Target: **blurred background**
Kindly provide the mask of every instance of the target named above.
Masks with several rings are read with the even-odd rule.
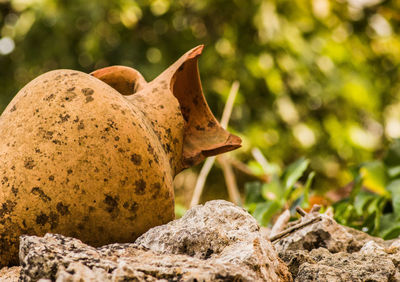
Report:
[[[243,138],[243,147],[229,155],[256,175],[268,174],[253,157],[251,150],[258,147],[272,168],[281,169],[303,156],[309,159],[308,171],[315,171],[315,178],[311,188],[320,194],[345,186],[353,179],[348,167],[373,159],[380,159],[390,143],[400,136],[400,2],[373,0],[280,0],[176,0],[133,1],[129,0],[98,1],[78,0],[61,1],[53,0],[0,0],[0,112],[4,109],[21,87],[37,76],[47,71],[60,68],[76,69],[86,72],[116,64],[130,66],[139,70],[149,82],[186,51],[199,44],[205,44],[205,49],[199,61],[199,67],[206,98],[216,118],[220,118],[233,81],[240,81],[240,86],[229,124],[229,130]],[[177,202],[188,208],[200,165],[181,174],[176,180]],[[217,162],[209,175],[201,201],[217,198],[228,198],[221,168]],[[243,193],[243,188],[249,177],[235,170],[239,190]]]

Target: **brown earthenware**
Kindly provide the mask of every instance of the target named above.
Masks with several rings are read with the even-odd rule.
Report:
[[[163,224],[174,219],[174,201],[173,178],[181,170],[200,162],[206,157],[239,148],[242,140],[221,128],[208,107],[202,92],[196,60],[204,48],[200,46],[189,51],[153,81],[147,83],[137,70],[119,65],[94,71],[91,75],[73,70],[55,70],[39,76],[24,87],[11,102],[0,118],[0,265],[9,265],[18,263],[18,241],[21,234],[42,235],[48,232],[79,238],[84,242],[96,246],[117,242],[132,242],[151,227]]]

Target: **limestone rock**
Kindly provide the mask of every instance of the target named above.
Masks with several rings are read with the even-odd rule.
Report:
[[[390,246],[390,240],[386,241],[381,238],[370,235],[369,234],[353,228],[346,226],[342,226],[353,238],[353,239],[350,244],[350,249],[349,247],[348,252],[357,251],[362,247],[369,241],[373,241],[380,245],[385,246]]]
[[[342,226],[335,222],[333,218],[319,213],[309,213],[304,216],[300,222],[311,222],[310,219],[320,219],[308,225],[306,225],[285,237],[275,241],[280,256],[287,265],[295,281],[400,281],[400,251],[395,243],[389,244],[383,240],[369,235],[357,230]]]
[[[362,252],[349,253],[341,252],[333,254],[324,248],[318,248],[308,252],[304,250],[286,252],[282,257],[287,264],[296,281],[361,281],[399,281],[399,274],[390,256],[380,253],[374,254]]]
[[[41,278],[59,281],[158,281],[162,280],[181,281],[254,281],[258,280],[277,281],[292,281],[291,276],[286,266],[279,258],[271,243],[263,237],[256,222],[245,210],[225,201],[211,201],[202,206],[198,206],[188,211],[184,217],[168,224],[151,229],[134,243],[114,244],[96,248],[91,247],[76,239],[54,234],[47,234],[43,237],[29,236],[21,236],[20,249],[20,259],[22,263],[21,281],[37,281]]]
[[[183,254],[202,259],[206,259],[210,258],[217,263],[223,264],[228,263],[233,263],[244,269],[256,269],[257,277],[268,280],[287,279],[286,271],[286,267],[282,268],[282,264],[279,257],[275,256],[275,251],[271,243],[264,238],[256,221],[245,210],[225,201],[211,201],[202,206],[198,206],[193,208],[185,214],[183,218],[152,229],[137,239],[135,243],[158,253],[167,254]],[[268,268],[275,269],[272,273]]]
[[[4,267],[0,269],[0,281],[15,282],[17,282],[20,274],[21,267],[17,266],[13,266],[15,267]]]
[[[322,247],[327,249],[331,252],[336,253],[334,252],[346,251],[354,246],[354,238],[344,227],[339,224],[332,218],[323,214],[308,214],[300,220],[304,221],[310,219],[311,217],[320,216],[321,220],[306,226],[273,243],[279,254],[280,253],[291,250],[306,250],[310,251],[317,248]],[[361,245],[356,247],[360,249]]]

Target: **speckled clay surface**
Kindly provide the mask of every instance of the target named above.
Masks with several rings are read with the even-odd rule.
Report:
[[[48,232],[57,233],[78,238],[91,245],[98,246],[114,242],[131,242],[151,227],[166,223],[174,218],[174,196],[172,182],[175,175],[184,168],[199,162],[205,157],[234,149],[240,146],[240,139],[223,130],[210,112],[202,93],[197,68],[197,59],[203,47],[197,47],[187,53],[155,80],[147,84],[137,71],[124,67],[112,67],[96,71],[91,75],[71,70],[56,70],[41,75],[24,87],[15,97],[0,117],[0,251],[0,265],[15,264],[18,260],[18,239],[21,234],[42,235]]]

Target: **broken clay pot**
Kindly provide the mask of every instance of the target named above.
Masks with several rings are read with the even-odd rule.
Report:
[[[240,147],[241,139],[223,130],[212,114],[203,96],[197,65],[197,60],[204,46],[198,46],[188,52],[153,81],[147,83],[137,70],[119,65],[94,71],[91,75],[73,70],[57,70],[46,73],[33,80],[20,91],[5,110],[0,118],[0,181],[0,265],[11,265],[17,263],[18,244],[19,236],[25,234],[41,236],[48,232],[57,233],[81,239],[85,243],[95,246],[116,242],[131,242],[150,228],[174,220],[174,195],[172,182],[175,175],[183,169],[198,163],[206,157],[229,151]]]

